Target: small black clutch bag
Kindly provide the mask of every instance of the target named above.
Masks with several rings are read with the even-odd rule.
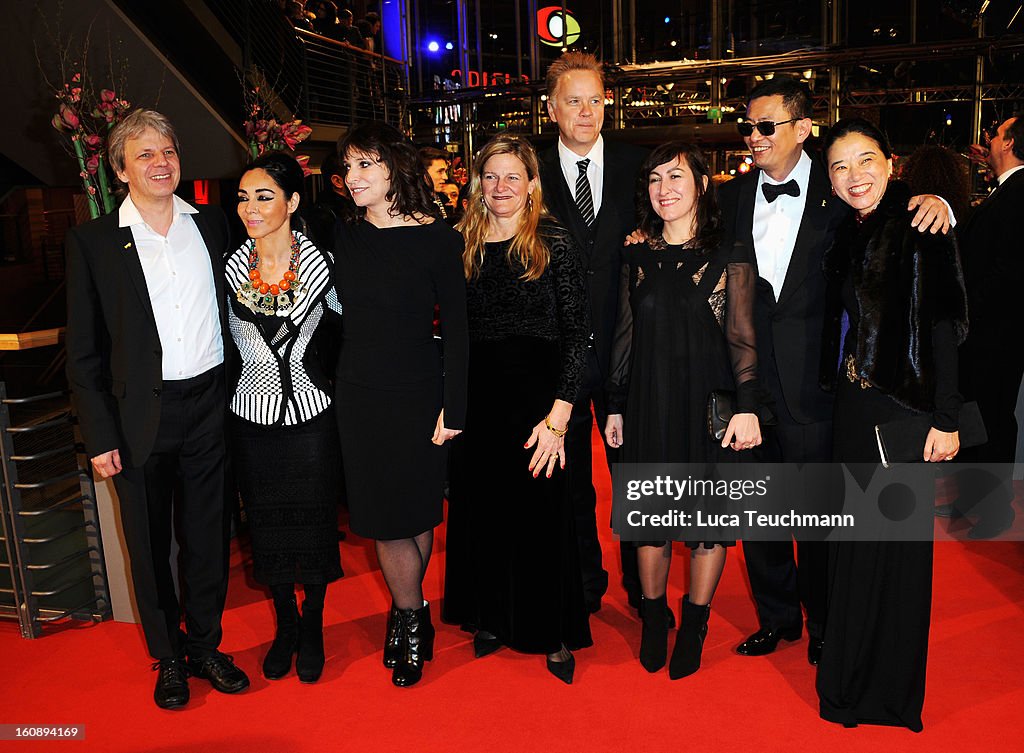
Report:
[[[714,390],[709,394],[707,406],[707,426],[710,437],[714,440],[720,442],[724,436],[729,423],[736,411],[736,392],[728,390]]]
[[[882,464],[886,468],[895,463],[921,461],[926,440],[931,427],[931,414],[927,413],[875,426],[876,439]],[[977,403],[972,401],[964,404],[961,409],[959,417],[959,438],[961,449],[981,445],[988,441],[987,433]]]

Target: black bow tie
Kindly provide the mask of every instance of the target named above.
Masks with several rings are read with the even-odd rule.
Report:
[[[785,183],[779,184],[762,183],[761,188],[767,202],[772,203],[779,195],[784,194],[797,198],[800,194],[800,188],[794,178]]]

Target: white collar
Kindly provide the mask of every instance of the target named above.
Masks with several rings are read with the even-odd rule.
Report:
[[[1020,164],[1022,165],[1017,165],[1005,171],[999,175],[997,180],[999,186],[1003,185],[1010,176],[1016,172],[1024,168],[1024,164]]]
[[[801,155],[797,163],[788,175],[780,181],[774,181],[764,170],[760,171],[760,179],[759,184],[767,183],[780,185],[791,180],[795,180],[802,190],[806,190],[809,182],[809,177],[812,164],[812,160],[806,151],[801,150]]]
[[[602,169],[604,164],[603,135],[599,134],[598,138],[588,153],[582,157],[574,152],[565,145],[560,136],[558,140],[558,151],[560,160],[562,164],[575,164],[583,159],[590,159],[595,166]]]
[[[129,227],[133,225],[145,224],[145,221],[129,194],[120,206],[118,211],[119,227]],[[176,195],[172,195],[173,205],[173,214],[176,216],[182,214],[197,214],[198,210],[194,207]]]

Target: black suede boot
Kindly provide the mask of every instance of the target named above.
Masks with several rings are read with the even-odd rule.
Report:
[[[399,612],[392,603],[388,616],[384,649],[383,656],[383,664],[386,668],[393,669],[397,664],[401,657],[403,648],[402,635],[402,624],[399,616]]]
[[[405,687],[416,684],[422,677],[423,663],[433,659],[433,647],[435,632],[430,615],[429,604],[425,603],[419,610],[408,609],[398,610],[401,623],[403,653],[393,672],[392,681],[396,686]]]
[[[708,630],[707,624],[710,614],[710,605],[695,605],[691,603],[688,594],[683,598],[680,626],[669,666],[670,679],[679,679],[695,673],[700,667],[703,644]]]
[[[311,607],[308,603],[304,603],[300,626],[299,648],[295,666],[300,681],[304,683],[315,683],[321,676],[325,661],[323,634],[323,607]]]
[[[667,659],[667,648],[669,624],[668,618],[670,613],[667,604],[666,595],[651,599],[641,596],[640,613],[643,624],[639,657],[642,665],[648,672],[655,673],[664,667]]]
[[[271,680],[279,679],[287,675],[291,668],[292,658],[298,649],[299,639],[299,615],[294,592],[289,598],[283,599],[275,597],[274,602],[276,617],[276,633],[270,648],[264,659],[262,669],[264,677]]]

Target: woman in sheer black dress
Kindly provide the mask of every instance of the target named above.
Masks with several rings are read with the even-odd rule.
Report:
[[[867,121],[849,118],[832,126],[823,149],[835,194],[856,210],[839,229],[824,262],[828,283],[828,314],[822,358],[823,387],[835,389],[834,460],[864,465],[880,461],[874,426],[925,413],[930,414],[932,427],[921,450],[923,462],[952,460],[959,450],[958,422],[961,400],[957,385],[957,346],[967,332],[966,299],[954,235],[915,232],[906,206],[911,192],[904,184],[891,180],[891,152],[884,134]],[[829,543],[829,594],[823,646],[817,681],[821,717],[850,726],[862,723],[904,726],[920,732],[924,697],[932,581],[932,542],[844,542]],[[840,368],[836,375],[841,315],[844,309],[850,320]]]
[[[563,439],[580,382],[589,328],[581,263],[569,232],[549,218],[543,204],[536,153],[526,140],[499,136],[484,147],[476,161],[467,212],[458,226],[466,241],[464,258],[470,333],[469,404],[465,434],[454,443],[447,536],[444,620],[476,630],[474,649],[479,658],[504,645],[523,652],[547,654],[547,668],[558,678],[571,684],[575,662],[570,651],[591,645],[572,511],[565,484]]]
[[[618,319],[609,384],[609,415],[604,433],[610,446],[619,448],[620,463],[699,463],[727,461],[762,442],[758,414],[763,403],[757,377],[752,307],[756,274],[751,263],[720,240],[719,215],[707,165],[698,147],[675,141],[653,150],[640,171],[638,194],[642,230],[648,241],[625,249]],[[728,541],[687,541],[691,551],[690,591],[683,599],[680,626],[669,669],[674,680],[698,670],[711,602],[725,564]],[[640,661],[649,672],[659,671],[667,662],[668,612],[665,593],[671,559],[671,541],[640,543],[638,557],[642,590],[641,613],[643,627]],[[704,413],[711,390],[737,390],[737,410],[720,445],[708,435]]]

